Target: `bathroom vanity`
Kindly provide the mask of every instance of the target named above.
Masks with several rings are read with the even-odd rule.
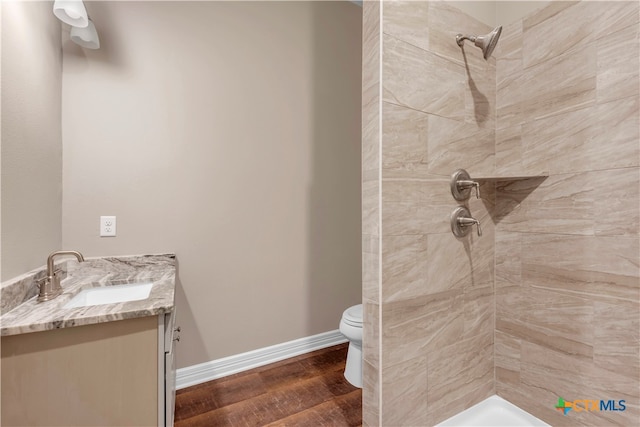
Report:
[[[1,347],[2,367],[2,401],[1,424],[6,425],[88,425],[113,426],[118,425],[173,426],[175,386],[174,352],[176,340],[174,297],[175,279],[175,257],[171,255],[89,259],[84,262],[68,261],[60,264],[66,277],[62,280],[63,294],[52,300],[38,303],[29,286],[38,279],[39,271],[19,279],[23,282],[12,289],[4,283],[2,288]],[[136,283],[152,283],[148,297],[136,300],[92,305],[96,301],[68,304],[81,292],[94,289],[110,291],[109,287],[129,287]]]

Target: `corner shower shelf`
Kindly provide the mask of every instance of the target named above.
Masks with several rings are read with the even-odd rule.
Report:
[[[511,181],[532,179],[539,178],[545,178],[549,176],[549,172],[541,172],[541,173],[529,175],[499,175],[483,176],[479,176],[471,175],[472,179],[480,181]]]

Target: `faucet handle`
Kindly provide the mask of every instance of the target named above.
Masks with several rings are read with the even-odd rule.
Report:
[[[482,236],[482,232],[481,228],[480,223],[477,219],[473,218],[467,208],[460,206],[455,209],[452,213],[450,218],[452,233],[457,237],[465,237],[470,231],[470,226],[475,224],[477,227],[477,232],[478,236]]]
[[[470,196],[471,188],[475,188],[476,198],[480,198],[480,186],[479,182],[472,180],[468,172],[463,169],[458,169],[452,174],[450,182],[451,192],[455,200],[460,201],[466,201]]]

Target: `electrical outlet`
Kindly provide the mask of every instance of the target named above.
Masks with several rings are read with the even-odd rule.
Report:
[[[100,237],[111,237],[116,236],[116,216],[100,216]]]

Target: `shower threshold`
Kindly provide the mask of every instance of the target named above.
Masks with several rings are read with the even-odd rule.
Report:
[[[545,426],[550,427],[550,425],[521,409],[497,395],[494,395],[440,423],[437,427],[459,427],[463,426],[468,427],[524,427]]]

